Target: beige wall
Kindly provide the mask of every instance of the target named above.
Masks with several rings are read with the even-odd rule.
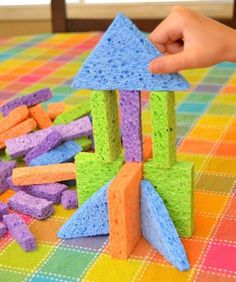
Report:
[[[9,36],[26,35],[33,34],[46,33],[51,32],[51,24],[50,20],[32,21],[25,21],[19,20],[21,21],[1,21],[0,24],[0,37]]]

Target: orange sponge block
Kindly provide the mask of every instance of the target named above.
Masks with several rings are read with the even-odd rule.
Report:
[[[48,113],[49,117],[53,120],[58,116],[62,114],[65,110],[65,103],[63,102],[58,102],[56,103],[52,103],[48,104]]]
[[[152,154],[153,156],[152,149],[152,140],[151,136],[145,135],[147,136],[143,136],[143,158],[144,162],[148,160],[148,159],[152,159]]]
[[[1,134],[0,135],[0,149],[5,147],[5,141],[9,139],[11,139],[30,132],[31,131],[36,128],[37,125],[34,119],[32,118],[30,118],[26,120],[13,127],[6,131]]]
[[[13,170],[12,179],[14,185],[19,185],[19,186],[39,184],[52,183],[68,180],[72,180],[75,179],[76,175],[76,171],[75,164],[73,163],[62,163],[64,164],[59,164],[43,166],[27,167],[23,167],[17,168]]]
[[[50,127],[52,124],[52,122],[49,116],[46,112],[42,107],[40,104],[38,104],[30,108],[30,112],[31,116],[35,119],[39,127],[40,128],[42,129]]]
[[[22,106],[20,106],[11,111],[7,116],[0,120],[0,134],[4,132],[18,124],[28,118],[29,112],[28,108],[24,105]]]
[[[117,258],[126,259],[130,254],[141,236],[140,211],[140,184],[142,177],[142,163],[136,163],[132,162],[124,164],[117,176],[112,182],[108,189],[108,201],[109,213],[110,235],[110,241],[111,253],[112,257]]]

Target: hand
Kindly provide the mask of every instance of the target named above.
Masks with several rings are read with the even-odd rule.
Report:
[[[230,28],[222,24],[211,19],[196,13],[186,8],[177,6],[173,8],[169,16],[161,23],[156,28],[149,36],[150,41],[165,55],[155,59],[150,63],[150,71],[153,73],[173,73],[185,69],[189,69],[203,67],[207,67],[223,61],[227,61],[236,62],[236,53],[235,49],[236,43],[236,30]]]

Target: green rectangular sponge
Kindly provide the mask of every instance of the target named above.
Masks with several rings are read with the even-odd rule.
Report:
[[[75,159],[76,169],[76,175],[77,191],[78,195],[79,205],[81,205],[91,197],[99,188],[103,186],[117,174],[121,167],[124,162],[124,158],[120,156],[115,160],[111,163],[103,164],[99,159],[96,153],[81,153],[76,155]]]
[[[56,118],[53,123],[55,124],[53,125],[66,124],[67,124],[71,122],[84,116],[89,114],[91,110],[89,101],[86,101],[73,107],[63,113]]]
[[[102,163],[109,163],[113,162],[116,158],[120,156],[121,152],[121,142],[119,125],[118,112],[117,95],[115,91],[100,91],[94,90],[91,94],[91,101],[90,99],[91,107],[92,118],[93,128],[93,133],[95,144],[95,151],[98,158]]]
[[[150,107],[151,105],[151,117],[153,136],[153,160],[157,167],[162,168],[169,168],[175,163],[176,159],[176,129],[175,106],[175,93],[170,91],[168,92],[151,92]]]
[[[162,198],[168,210],[178,232],[180,236],[189,237],[192,235],[194,225],[193,220],[193,175],[194,173],[193,164],[188,162],[176,161],[174,165],[169,169],[165,169],[157,168],[155,163],[152,159],[144,164],[144,174],[143,178],[149,180],[153,185]]]
[[[74,140],[75,142],[83,148],[83,151],[86,151],[90,149],[92,145],[92,140],[90,138],[85,136],[86,137],[82,137]]]

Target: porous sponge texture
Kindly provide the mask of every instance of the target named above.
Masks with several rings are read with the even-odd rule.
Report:
[[[188,270],[190,266],[183,246],[180,240],[177,232],[174,225],[164,204],[159,194],[155,190],[152,184],[149,181],[145,180],[141,182],[141,211],[142,233],[143,237],[174,266],[181,271]]]
[[[164,202],[168,210],[178,232],[180,236],[189,237],[192,235],[194,225],[193,222],[193,170],[193,164],[188,162],[177,161],[170,169],[165,169],[157,168],[153,160],[148,160],[144,165],[144,179],[148,180],[152,183],[156,190],[160,195]]]
[[[140,211],[140,184],[142,177],[142,163],[127,163],[123,165],[120,171],[116,177],[112,182],[108,189],[108,205],[109,209],[110,237],[110,245],[111,253],[112,257],[116,258],[127,259],[137,243],[141,236]]]
[[[83,151],[86,151],[90,149],[92,145],[92,140],[90,138],[86,137],[82,137],[77,139],[76,139],[73,141],[77,143],[77,144],[83,148]]]
[[[110,163],[116,159],[120,155],[121,151],[121,144],[120,135],[118,114],[117,95],[114,91],[92,91],[91,96],[91,109],[93,121],[93,134],[95,142],[95,148],[96,154],[100,161],[104,163]]]
[[[151,108],[151,114],[153,137],[153,160],[157,167],[162,168],[169,168],[175,163],[176,157],[176,130],[175,107],[175,92],[151,92],[151,98],[150,102]]]
[[[120,90],[181,90],[187,89],[189,86],[182,76],[178,74],[163,74],[155,75],[150,73],[148,69],[149,63],[155,58],[161,56],[160,52],[152,44],[136,27],[129,19],[122,14],[119,13],[103,37],[89,57],[87,59],[73,81],[72,87],[77,89]]]
[[[69,239],[90,236],[104,235],[109,233],[108,207],[107,198],[107,189],[109,185],[109,182],[101,188],[79,208],[65,224],[61,228],[58,233],[58,237],[64,239]]]
[[[86,101],[73,107],[67,111],[56,117],[55,121],[54,119],[54,124],[56,125],[63,124],[67,124],[86,115],[90,113],[90,102],[88,101]]]
[[[102,163],[99,159],[96,154],[92,153],[83,153],[83,152],[76,155],[75,159],[76,169],[76,176],[77,188],[79,204],[80,205],[84,204],[96,191],[116,175],[122,165],[124,161],[123,157],[120,157],[113,161],[113,163],[109,164]]]

